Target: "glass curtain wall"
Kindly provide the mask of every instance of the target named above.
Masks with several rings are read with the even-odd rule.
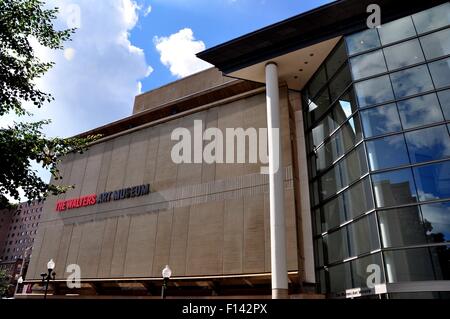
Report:
[[[305,121],[314,234],[316,272],[322,293],[338,294],[350,288],[367,288],[367,280],[374,271],[374,267],[379,266],[379,283],[394,283],[420,281],[450,280],[450,2],[440,6],[388,23],[377,29],[370,29],[345,37],[336,47],[304,89]]]

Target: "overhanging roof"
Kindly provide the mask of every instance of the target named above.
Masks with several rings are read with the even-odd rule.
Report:
[[[382,23],[386,23],[401,17],[421,11],[446,2],[445,0],[411,0],[407,1],[391,0],[340,0],[314,9],[227,42],[196,54],[199,58],[212,64],[225,73],[229,73],[257,63],[337,37],[362,30],[367,27],[365,22],[370,14],[366,12],[368,5],[377,3],[381,8]]]

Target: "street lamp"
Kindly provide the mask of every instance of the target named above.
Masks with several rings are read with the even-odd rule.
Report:
[[[23,283],[24,279],[23,281],[24,270],[27,258],[27,252],[33,247],[28,247],[24,249],[24,253],[22,262],[20,271],[19,278],[16,284],[15,295],[18,293],[19,286]]]
[[[170,278],[172,274],[172,271],[168,265],[167,264],[163,270],[162,269],[163,284],[161,294],[161,298],[164,299],[166,298],[165,290],[167,289],[167,285]]]
[[[47,264],[48,273],[41,273],[42,281],[43,284],[45,284],[45,288],[44,299],[46,299],[50,280],[55,280],[56,273],[52,270],[55,268],[55,264],[52,258]]]

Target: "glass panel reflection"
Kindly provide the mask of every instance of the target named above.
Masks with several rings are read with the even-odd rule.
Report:
[[[361,115],[364,131],[365,137],[370,137],[383,134],[401,131],[401,125],[399,115],[397,109],[396,104],[389,104],[367,110],[361,111]]]
[[[339,230],[331,233],[324,237],[326,240],[327,245],[328,261],[329,264],[341,261],[349,257],[349,252],[347,232],[346,228],[342,228]]]
[[[376,201],[377,207],[386,207],[413,203],[417,202],[417,194],[411,168],[399,170],[385,173],[381,173],[372,175],[372,178]]]
[[[428,248],[422,248],[420,249],[413,249],[393,251],[388,251],[384,253],[385,260],[388,280],[389,283],[401,282],[420,281],[434,280],[435,278],[433,270],[433,266]]]
[[[442,5],[420,12],[412,16],[414,23],[419,34],[427,32],[432,31],[450,24],[450,4],[447,3]]]
[[[376,225],[376,221],[375,214],[373,213],[357,221],[352,223],[347,226],[349,234],[350,252],[350,256],[356,256],[373,251],[380,248],[379,240],[378,235],[378,231]]]
[[[348,219],[346,217],[343,197],[342,195],[329,202],[323,206],[323,219],[324,231],[329,231],[330,229],[338,227]]]
[[[421,206],[423,218],[426,230],[426,235],[430,243],[439,243],[446,242],[450,241],[450,202],[443,202],[441,203],[429,204]]]
[[[316,165],[318,172],[322,171],[332,165],[336,160],[347,152],[357,144],[362,138],[362,132],[358,116],[353,117],[346,123],[333,135],[329,141],[319,148],[318,148],[316,152],[317,156],[316,161]]]
[[[336,120],[337,123],[341,124],[347,119],[355,112],[357,111],[357,105],[355,96],[353,90],[350,90],[342,96],[341,96],[333,109],[333,116]]]
[[[397,98],[401,98],[424,92],[434,89],[430,74],[426,65],[423,65],[416,67],[394,73],[391,74],[392,83],[395,95]]]
[[[322,199],[324,200],[331,197],[337,193],[342,187],[341,175],[340,174],[339,168],[340,167],[336,166],[335,167],[321,177],[320,178],[320,187],[321,185],[320,194]]]
[[[351,68],[354,80],[358,80],[367,77],[386,72],[387,69],[383,54],[381,50],[369,53],[355,57],[350,60]]]
[[[420,201],[424,201],[442,199],[450,198],[450,162],[443,162],[414,168],[414,174],[415,178]]]
[[[336,293],[344,291],[353,287],[352,284],[351,272],[350,263],[341,264],[336,266],[330,267],[328,272],[329,274],[329,286],[330,292]]]
[[[363,214],[373,210],[374,206],[372,192],[370,185],[369,179],[365,178],[364,180],[354,185],[348,190],[344,192],[334,199],[324,205],[322,211],[323,211],[321,223],[322,227],[321,231],[328,231],[341,225],[349,220],[360,216]]]
[[[327,81],[326,71],[324,67],[323,66],[319,68],[319,69],[314,77],[311,81],[308,89],[310,98],[314,98],[322,88],[323,88]]]
[[[383,245],[383,247],[401,247],[413,245],[426,244],[427,242],[425,234],[425,226],[422,220],[419,208],[418,206],[414,206],[410,207],[402,208],[380,211],[378,212],[380,229]]]
[[[393,70],[404,67],[419,63],[425,61],[423,53],[418,40],[415,39],[410,41],[389,47],[384,49],[386,60],[389,70]]]
[[[366,158],[365,150],[362,144],[358,148],[353,151],[343,160],[339,164],[339,168],[341,173],[342,183],[342,187],[346,187],[359,179],[368,172],[368,168]]]
[[[312,123],[319,119],[322,115],[326,112],[330,105],[330,100],[328,90],[324,90],[320,95],[311,101],[308,102],[310,102],[308,112],[309,110],[310,123]]]
[[[352,81],[349,67],[347,64],[331,81],[329,85],[329,86],[331,101],[335,101],[344,91],[350,84]]]
[[[355,218],[367,212],[371,211],[374,207],[373,195],[370,183],[368,176],[367,178],[351,187],[350,189],[343,193],[344,200],[346,211],[346,216],[348,220]]]
[[[355,84],[355,89],[360,107],[364,107],[376,104],[380,104],[394,99],[394,97],[391,84],[388,75],[361,82]]]
[[[450,29],[446,29],[420,38],[425,55],[427,59],[432,59],[444,56],[450,54]]]
[[[445,90],[447,91],[442,91],[438,93],[439,100],[446,120],[450,120],[450,90]]]
[[[406,133],[405,135],[410,156],[412,162],[417,163],[441,159],[450,156],[450,137],[446,125],[433,127]]]
[[[331,78],[347,59],[347,55],[345,45],[343,41],[339,43],[336,50],[330,57],[326,62],[326,66],[329,79],[330,78]]]
[[[382,45],[385,45],[415,36],[416,32],[411,18],[409,15],[408,17],[402,18],[386,24],[383,24],[382,27],[378,29],[380,36]]]
[[[442,88],[449,86],[450,86],[450,58],[445,59],[437,61],[429,64],[430,71],[435,85],[437,89]]]
[[[399,166],[409,164],[409,160],[405,140],[402,133],[399,135],[391,136],[367,142],[367,146],[369,161],[372,170],[376,170]]]
[[[372,49],[380,47],[381,43],[376,29],[369,29],[346,37],[347,46],[350,55],[363,52]]]
[[[402,123],[405,129],[413,128],[418,126],[430,124],[438,122],[443,121],[443,117],[436,94],[431,94],[403,101],[397,103]]]

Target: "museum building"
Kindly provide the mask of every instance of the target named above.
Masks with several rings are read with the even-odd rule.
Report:
[[[197,56],[215,67],[137,96],[131,116],[81,135],[103,134],[84,154],[72,154],[64,158],[60,166],[63,181],[51,181],[76,186],[65,194],[46,200],[25,283],[33,286],[33,293],[21,297],[38,297],[42,291],[41,275],[50,259],[54,259],[56,279],[50,286],[53,298],[84,296],[98,297],[125,296],[159,298],[162,282],[161,271],[168,264],[173,272],[167,288],[167,297],[302,298],[449,298],[450,287],[450,3],[446,1],[386,1],[343,0],[336,1],[201,52]],[[229,161],[178,163],[173,160],[174,132],[180,128],[191,133],[192,145],[198,144],[195,123],[202,121],[201,133],[215,127],[224,133],[229,129],[267,129],[268,135],[261,138],[268,146],[269,174],[262,174],[263,158],[253,161],[250,152],[255,141],[250,133],[241,141],[247,151],[243,160]],[[79,265],[81,273],[81,288],[69,289],[66,283],[69,265]],[[381,10],[381,28],[368,28],[368,6],[376,2]],[[212,145],[216,151],[225,145],[217,137],[200,141],[200,152]]]

